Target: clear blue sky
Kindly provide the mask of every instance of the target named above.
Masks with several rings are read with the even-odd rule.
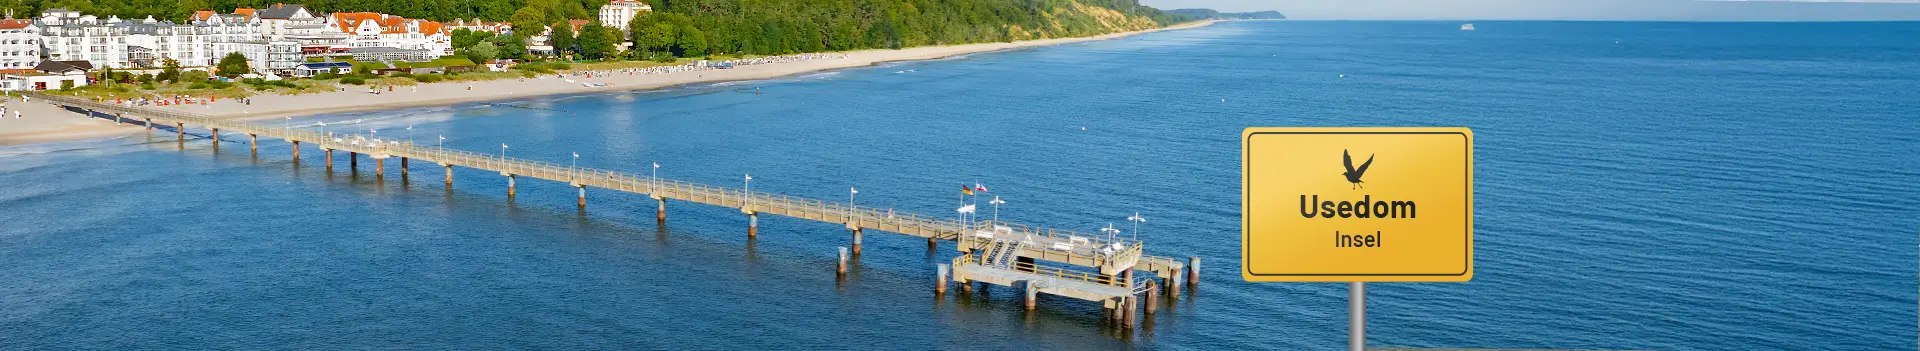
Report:
[[[1210,8],[1226,12],[1277,10],[1294,19],[1357,19],[1460,20],[1485,19],[1590,20],[1731,21],[1805,21],[1920,20],[1920,0],[1824,1],[1716,1],[1682,0],[1141,0],[1144,4],[1163,9],[1190,8]]]

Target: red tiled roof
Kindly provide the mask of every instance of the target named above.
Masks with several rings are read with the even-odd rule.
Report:
[[[26,19],[0,19],[0,29],[19,29],[24,28],[32,24],[32,20]]]
[[[362,21],[371,20],[379,21],[381,14],[368,12],[337,12],[332,14],[337,24],[342,32],[353,33]]]

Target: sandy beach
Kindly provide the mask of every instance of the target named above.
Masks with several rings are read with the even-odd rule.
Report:
[[[918,47],[895,50],[868,50],[844,52],[845,57],[743,66],[731,69],[632,75],[616,74],[606,76],[557,78],[549,74],[536,78],[426,84],[396,87],[390,92],[371,94],[363,88],[349,87],[346,91],[296,95],[261,95],[253,97],[250,105],[226,98],[213,103],[161,107],[227,118],[253,119],[454,104],[465,102],[509,99],[547,95],[656,89],[698,83],[766,79],[818,71],[866,66],[888,62],[936,59],[967,54],[1118,38],[1150,32],[1194,28],[1210,25],[1215,21],[1201,21],[1155,29],[1087,37],[1050,39],[1014,42]],[[89,139],[143,132],[143,127],[116,126],[109,120],[91,119],[39,102],[24,102],[16,97],[6,101],[8,116],[0,122],[0,145]],[[24,113],[21,119],[11,118],[15,108]],[[583,82],[600,83],[605,86],[586,86]]]

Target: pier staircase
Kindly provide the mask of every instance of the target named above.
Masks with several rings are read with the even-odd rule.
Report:
[[[1016,265],[1018,255],[1025,246],[1025,242],[1002,240],[994,240],[987,245],[987,250],[982,253],[983,261],[983,265],[1003,269],[1014,269]]]

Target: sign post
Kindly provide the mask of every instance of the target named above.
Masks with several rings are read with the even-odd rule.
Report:
[[[1365,343],[1365,282],[1467,282],[1473,276],[1473,140],[1468,128],[1249,128],[1243,131],[1242,275],[1249,282],[1349,282],[1350,350],[1363,350]]]

